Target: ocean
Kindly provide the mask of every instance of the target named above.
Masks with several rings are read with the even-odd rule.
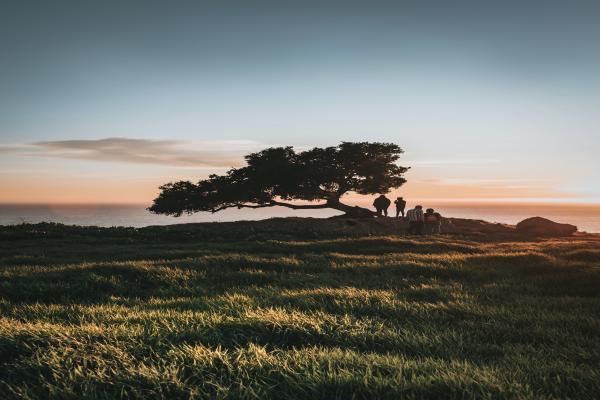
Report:
[[[146,205],[34,205],[0,204],[0,225],[11,225],[25,223],[54,222],[72,225],[100,226],[104,227],[119,226],[141,227],[152,225],[162,225],[197,222],[218,222],[242,220],[256,220],[275,217],[286,217],[291,216],[324,218],[340,214],[332,210],[293,210],[285,208],[249,209],[231,209],[216,213],[199,213],[192,215],[184,215],[178,218],[152,214],[145,210]],[[596,233],[600,232],[600,205],[529,204],[525,203],[486,204],[454,203],[428,204],[424,203],[424,207],[433,207],[444,216],[485,220],[487,221],[514,224],[528,217],[539,216],[558,222],[568,223],[578,226],[579,230]]]

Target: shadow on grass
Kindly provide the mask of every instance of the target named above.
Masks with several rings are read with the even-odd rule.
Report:
[[[313,256],[306,261],[291,259],[289,263],[282,265],[276,258],[254,260],[235,257],[226,259],[212,259],[200,261],[184,260],[173,262],[116,263],[63,266],[49,269],[13,267],[11,272],[6,271],[0,278],[1,297],[12,302],[47,303],[99,303],[108,301],[114,297],[149,299],[196,295],[210,295],[221,294],[235,288],[248,287],[271,287],[285,289],[293,289],[349,286],[362,289],[376,289],[380,288],[403,289],[410,285],[421,285],[436,281],[449,281],[465,278],[467,273],[458,269],[445,268],[416,262],[401,264],[394,263],[363,267],[332,268],[330,258],[322,257],[322,263],[317,262]],[[427,295],[420,300],[426,300]]]
[[[600,292],[600,270],[580,267],[565,267],[551,255],[535,252],[475,254],[436,259],[421,255],[393,258],[367,256],[363,259],[352,256],[329,254],[324,255],[238,254],[226,255],[212,254],[201,257],[169,260],[98,263],[49,267],[27,266],[14,266],[4,270],[0,278],[1,296],[9,301],[55,303],[81,302],[86,303],[108,301],[111,297],[150,298],[223,293],[233,288],[249,286],[291,288],[341,287],[348,286],[364,289],[404,289],[411,285],[424,285],[433,281],[448,282],[459,282],[467,287],[505,280],[514,281],[517,289],[529,286],[538,290],[540,294],[558,296],[562,295],[595,296]],[[414,301],[438,301],[436,292],[427,293],[421,290],[414,292]]]

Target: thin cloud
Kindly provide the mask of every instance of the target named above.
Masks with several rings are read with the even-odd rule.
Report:
[[[500,162],[499,160],[495,159],[447,159],[441,160],[434,159],[432,160],[422,160],[406,161],[404,162],[409,163],[412,165],[424,167],[438,167],[458,165],[481,165],[496,164]]]
[[[492,190],[523,191],[527,192],[543,190],[550,190],[547,179],[527,178],[440,178],[432,180],[432,181],[441,186],[458,187],[475,187],[484,190]]]
[[[243,162],[243,154],[258,150],[265,146],[251,141],[217,141],[187,142],[172,140],[156,140],[113,137],[101,139],[80,140],[43,141],[30,144],[0,146],[0,152],[24,156],[87,160],[109,162],[117,162],[165,165],[183,167],[210,168],[223,168],[240,166]]]
[[[528,185],[548,182],[548,179],[526,178],[442,178],[437,180],[438,183],[443,184],[453,185],[457,184],[468,185],[495,185],[504,186],[508,184],[521,187],[527,187]]]

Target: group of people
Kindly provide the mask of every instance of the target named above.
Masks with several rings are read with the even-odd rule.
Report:
[[[417,205],[412,209],[408,210],[405,215],[406,202],[402,197],[398,197],[394,202],[396,209],[396,218],[402,217],[407,219],[408,223],[408,233],[413,234],[428,234],[441,233],[441,229],[442,217],[440,213],[429,207],[424,213],[422,205]],[[373,204],[379,217],[388,216],[388,209],[392,202],[383,194],[376,198]]]

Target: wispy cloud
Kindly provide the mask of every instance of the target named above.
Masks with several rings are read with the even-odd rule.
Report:
[[[436,180],[438,184],[455,185],[476,185],[499,186],[505,187],[509,185],[513,187],[528,187],[532,185],[537,185],[547,183],[548,179],[526,178],[441,178]]]
[[[244,154],[258,150],[265,146],[256,142],[250,141],[213,141],[187,142],[172,140],[157,140],[114,137],[101,139],[45,141],[28,144],[6,145],[0,145],[0,152],[26,156],[87,160],[110,162],[119,162],[166,165],[183,167],[212,168],[234,167],[242,164]]]
[[[553,185],[554,181],[548,179],[538,178],[506,177],[490,178],[480,177],[433,178],[429,177],[411,181],[404,187],[399,190],[404,196],[423,199],[472,199],[476,200],[487,199],[494,199],[498,200],[506,198],[523,199],[540,198],[555,199],[570,199],[576,197],[573,193],[559,189]]]
[[[416,160],[404,161],[405,163],[416,166],[427,167],[441,167],[459,165],[481,165],[496,164],[500,162],[499,160],[495,159],[431,159],[429,160]]]

